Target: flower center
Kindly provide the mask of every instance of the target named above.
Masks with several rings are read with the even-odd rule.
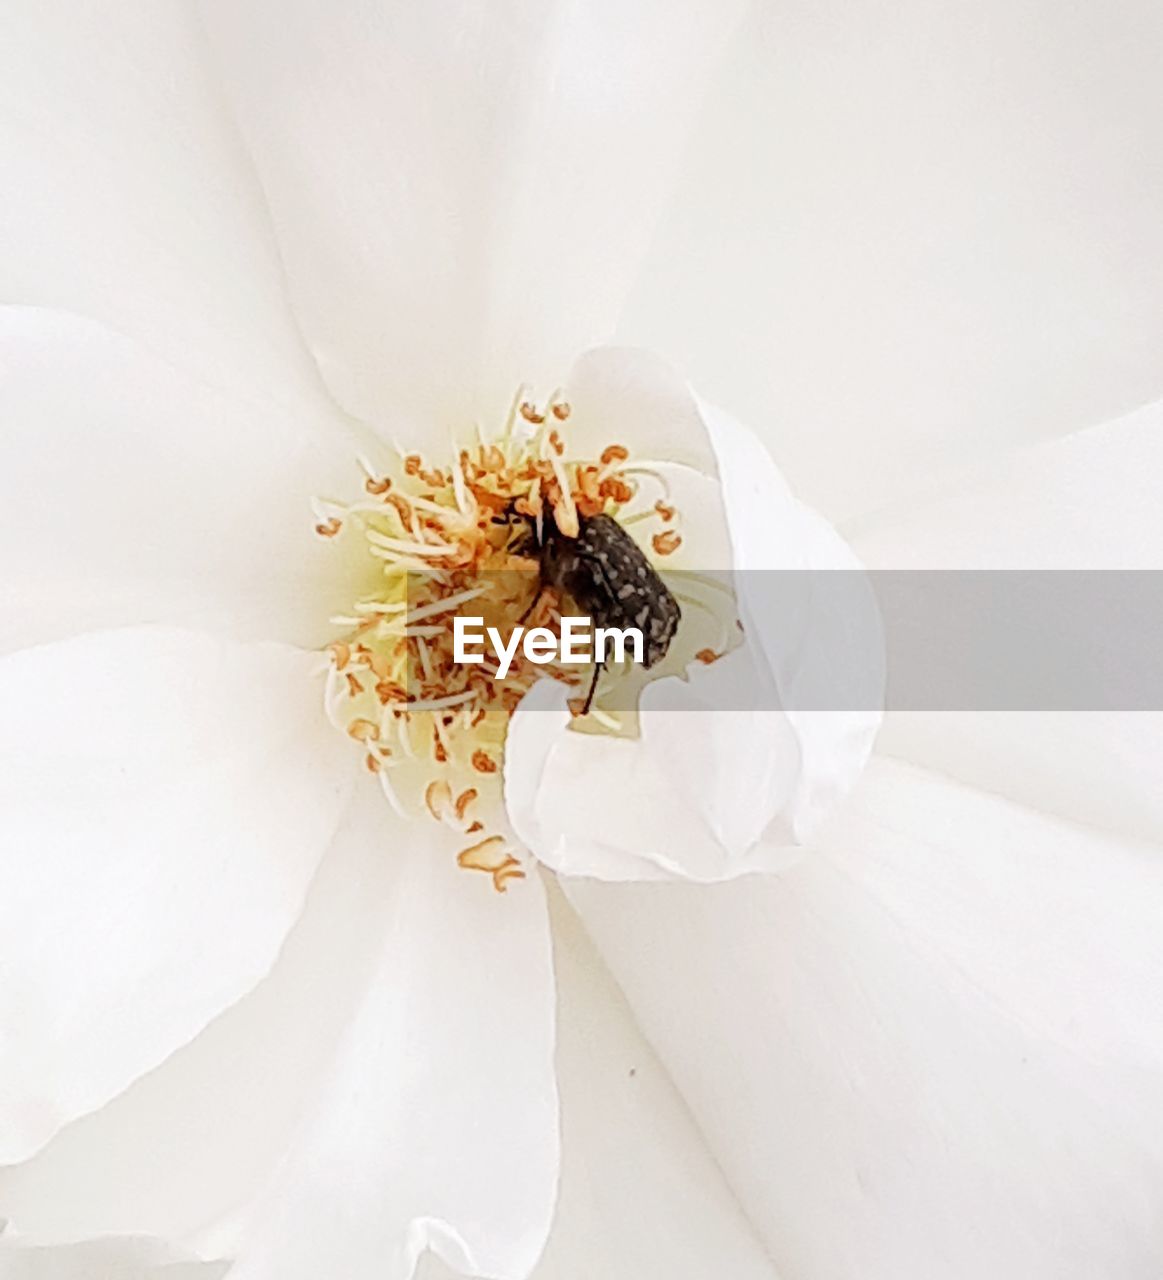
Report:
[[[518,625],[545,627],[559,637],[562,611],[577,607],[542,577],[539,554],[549,521],[564,539],[577,539],[583,522],[604,514],[627,526],[650,520],[658,527],[650,542],[657,557],[671,555],[682,543],[666,483],[658,469],[631,461],[627,447],[613,442],[595,459],[569,458],[564,436],[572,408],[556,395],[540,410],[520,390],[500,434],[491,440],[481,435],[450,464],[431,467],[419,453],[400,457],[389,474],[363,462],[365,496],[351,504],[317,501],[315,533],[330,540],[346,529],[358,533],[361,549],[375,562],[374,588],[355,602],[350,613],[331,619],[344,633],[330,645],[326,705],[330,720],[357,742],[393,807],[404,816],[428,815],[461,837],[460,866],[489,873],[498,892],[524,874],[520,849],[506,828],[501,793],[501,768],[508,718],[536,679],[548,676],[578,687],[585,678],[575,666],[533,664],[518,650],[503,681],[492,661],[471,664],[455,661],[454,618],[464,608],[506,636]],[[610,729],[618,722],[596,707],[591,716]],[[589,705],[579,696],[569,702],[575,716]]]

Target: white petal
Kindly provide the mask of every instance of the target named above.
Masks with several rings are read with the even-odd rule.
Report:
[[[262,194],[222,97],[195,15],[179,0],[153,0],[78,8],[68,0],[15,0],[6,6],[5,36],[0,53],[0,168],[11,196],[0,208],[0,296],[5,302],[64,308],[93,317],[141,341],[192,374],[289,406],[318,395],[317,379],[292,322]]]
[[[563,1162],[560,1200],[546,1251],[533,1274],[533,1280],[705,1280],[719,1276],[737,1280],[775,1280],[772,1265],[740,1210],[678,1094],[634,1022],[625,1002],[560,893],[550,892],[558,991],[558,1075],[562,1096]],[[438,1263],[420,1269],[424,1280],[450,1276]]]
[[[487,877],[461,871],[426,826],[419,824],[389,853],[399,868],[395,896],[382,921],[381,948],[371,987],[347,1030],[323,1095],[243,1240],[232,1280],[314,1280],[329,1273],[350,1280],[406,1280],[427,1247],[465,1275],[514,1280],[527,1276],[544,1246],[553,1211],[558,1173],[557,1097],[554,1076],[554,985],[544,890],[536,876],[511,883],[506,895],[497,895]]]
[[[7,1280],[222,1280],[229,1264],[218,1262],[206,1263],[185,1259],[160,1242],[146,1239],[102,1239],[67,1247],[44,1248],[25,1243],[12,1236],[0,1233],[0,1274]]]
[[[600,447],[607,426],[634,446],[643,438],[649,451],[712,469],[719,483],[693,484],[678,467],[665,474],[681,481],[686,555],[676,569],[708,572],[730,568],[744,630],[743,647],[708,668],[694,667],[686,684],[667,679],[652,682],[642,695],[640,735],[622,739],[572,732],[563,689],[541,685],[523,700],[510,726],[505,757],[506,802],[514,829],[541,860],[561,873],[624,880],[678,876],[707,882],[783,867],[796,855],[790,846],[802,840],[849,789],[866,763],[880,718],[874,710],[884,683],[883,642],[876,608],[851,551],[820,517],[796,501],[761,442],[722,411],[698,401],[667,365],[644,353],[608,348],[589,353],[579,364],[569,390],[582,452]],[[842,672],[863,696],[852,711],[812,710],[801,690],[824,688]],[[816,576],[838,569],[849,588],[835,599],[815,587]],[[840,627],[832,611],[838,603],[850,608],[860,606]],[[804,587],[794,594],[780,585],[793,575]]]
[[[338,428],[214,391],[109,329],[65,313],[0,307],[0,572],[9,605],[0,624],[0,651],[96,627],[162,620],[227,628],[248,636],[319,643],[328,635],[328,616],[353,598],[348,558],[314,535],[310,498],[355,475],[356,446],[347,446]]]
[[[379,956],[384,916],[392,900],[400,825],[377,785],[360,786],[309,890],[303,910],[268,975],[256,988],[211,1023],[198,1037],[97,1112],[70,1124],[32,1161],[0,1171],[0,1214],[19,1226],[22,1236],[42,1244],[76,1241],[99,1235],[147,1235],[187,1244],[206,1257],[230,1256],[248,1208],[282,1157],[304,1112],[317,1102],[341,1036],[364,995]]]
[[[822,0],[810,5],[755,4],[722,63],[685,156],[682,177],[627,310],[618,338],[668,352],[709,399],[728,406],[762,435],[798,494],[834,520],[869,511],[1025,440],[1059,435],[1163,392],[1163,164],[1163,114],[1158,111],[1157,53],[1163,38],[1163,10],[1137,0],[1079,4],[1049,23],[1040,0],[989,0],[951,7],[920,0]]]
[[[567,890],[778,1265],[792,1276],[827,1276],[831,1280],[894,1280],[909,1277],[1053,1276],[1055,1280],[1150,1275],[1163,1245],[1163,1033],[1158,1015],[1163,966],[1158,940],[1163,901],[1163,872],[1156,850],[1103,838],[899,766],[876,761],[818,850],[784,875],[702,889],[682,885],[612,886],[577,880]]]
[[[505,749],[505,803],[515,831],[541,861],[559,873],[619,881],[679,878],[710,882],[783,866],[797,855],[790,849],[760,842],[772,816],[786,806],[801,759],[787,718],[777,713],[720,711],[695,688],[675,681],[651,683],[641,696],[640,737],[628,739],[571,732],[566,688],[543,680],[525,697],[511,723]]]
[[[717,476],[717,458],[697,400],[680,372],[656,353],[640,348],[605,346],[587,351],[574,362],[565,386],[565,397],[573,411],[564,429],[571,456],[596,457],[611,443],[626,445],[633,458],[681,464],[711,476]],[[718,567],[704,562],[703,568]]]
[[[163,1198],[173,1207],[152,1219],[157,1236],[178,1236],[194,1205],[221,1198],[213,1179],[235,1186],[251,1162],[248,1147],[271,1115],[270,1094],[285,1094],[287,1077],[306,1076],[303,1059],[318,1059],[320,1038],[330,1047],[334,1037],[321,1003],[339,997],[346,1010],[352,984],[335,957],[352,960],[351,933],[359,934],[358,952],[371,954],[393,868],[374,830],[384,808],[383,797],[371,790],[359,828],[340,833],[300,922],[270,978],[187,1048],[97,1115],[70,1127],[31,1167],[18,1185],[0,1176],[0,1207],[25,1224],[33,1211],[57,1221],[67,1214],[73,1233],[126,1232],[126,1221],[142,1221]],[[729,1274],[735,1280],[772,1280],[772,1269],[679,1098],[568,908],[556,894],[552,904],[558,999],[557,1073],[563,1093],[563,1159],[561,1199],[545,1255],[534,1272],[535,1280],[634,1280],[664,1271],[669,1280],[703,1280],[711,1274]],[[59,1266],[94,1257],[91,1246],[37,1255]],[[432,1257],[419,1273],[427,1278],[453,1274]],[[205,1256],[230,1256],[222,1241]],[[202,1275],[217,1276],[222,1265],[206,1263]],[[63,1277],[94,1280],[83,1268]]]
[[[1157,570],[1163,567],[1163,513],[1158,478],[1163,472],[1163,402],[1103,425],[1007,457],[1002,465],[952,492],[866,520],[853,535],[859,552],[872,569],[932,569]],[[966,710],[889,713],[878,749],[944,771],[963,780],[1046,810],[1133,836],[1163,840],[1163,790],[1159,784],[1163,747],[1163,715],[1157,707],[1138,711],[1038,712],[1006,713]],[[1087,580],[1079,579],[1078,617],[1091,608]]]
[[[837,532],[816,512],[796,500],[759,437],[721,410],[703,403],[702,410],[716,453],[734,554],[735,582],[748,644],[771,671],[800,749],[800,772],[781,814],[780,824],[784,837],[803,839],[848,791],[865,765],[880,724],[879,708],[885,681],[883,634],[871,589],[862,581],[860,562]],[[840,681],[852,696],[848,709],[815,710],[811,691],[828,689]],[[777,588],[789,572],[805,585],[795,592],[793,612],[788,612],[788,593]],[[839,570],[839,590],[826,590],[827,574]]]
[[[63,1124],[101,1105],[191,1037],[265,975],[302,905],[304,893],[346,805],[353,771],[349,747],[326,725],[311,656],[276,646],[235,646],[186,632],[150,628],[101,633],[25,651],[0,661],[4,722],[0,779],[4,894],[0,896],[0,947],[5,980],[0,987],[0,1023],[6,1028],[0,1061],[0,1160],[10,1162],[28,1157]]]
[[[529,379],[550,391],[578,352],[609,335],[668,188],[695,103],[739,7],[733,0],[647,0],[630,6],[611,0],[582,5],[536,0],[444,0],[419,6],[352,0],[331,6],[209,0],[202,6],[240,123],[259,168],[302,329],[330,388],[345,407],[365,420],[388,425],[402,412],[412,417],[401,437],[428,430],[433,438],[483,412],[503,413],[519,381]]]
[[[1158,476],[1163,470],[1163,400],[1048,444],[1012,451],[987,468],[981,468],[924,500],[889,508],[852,526],[852,537],[863,559],[874,569],[1163,569],[1163,505],[1159,500]]]

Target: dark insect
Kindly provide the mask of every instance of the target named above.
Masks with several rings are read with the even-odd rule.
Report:
[[[539,547],[530,521],[533,544],[529,551],[540,559],[541,583],[562,591],[599,626],[606,628],[639,628],[643,635],[643,667],[650,668],[665,657],[681,618],[680,606],[635,541],[612,516],[600,514],[588,517],[579,515],[579,535],[573,539],[560,532],[552,518],[545,519]],[[589,713],[602,666],[596,664],[582,714]]]

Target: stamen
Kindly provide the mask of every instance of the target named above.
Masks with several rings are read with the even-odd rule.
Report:
[[[454,812],[451,790],[446,780],[438,779],[429,783],[425,793],[425,803],[432,816],[438,821],[445,821],[450,814]]]
[[[398,816],[407,821],[411,816],[401,801],[390,780],[387,770],[381,769],[378,773],[378,778],[382,789],[392,808]]]
[[[671,495],[669,483],[658,468],[661,464],[640,463],[633,465],[620,467],[619,474],[623,476],[642,476],[655,482],[661,488],[663,500],[669,502]]]
[[[470,500],[459,457],[452,465],[452,478],[457,506],[461,513],[467,518],[471,517],[472,511]]]
[[[492,876],[495,889],[499,892],[506,892],[508,879],[526,877],[518,861],[506,848],[505,840],[500,836],[493,835],[464,850],[457,857],[458,865],[466,869],[482,871]]]
[[[450,695],[443,697],[402,701],[391,705],[397,708],[404,709],[413,714],[425,711],[432,711],[455,706],[474,700],[475,694],[470,692]]]
[[[430,685],[434,682],[435,677],[428,646],[423,638],[417,638],[417,648],[425,682]],[[414,634],[409,627],[408,635]]]
[[[361,718],[357,718],[350,723],[347,730],[348,734],[357,741],[363,742],[376,741],[380,735],[380,728],[374,722]]]
[[[420,557],[431,556],[441,557],[455,554],[455,549],[451,544],[445,543],[430,544],[391,537],[373,529],[368,529],[365,536],[373,546],[403,554]]]
[[[546,675],[576,686],[577,674],[562,666],[536,666],[518,652],[503,683],[492,660],[464,667],[453,660],[452,614],[472,601],[504,633],[527,619],[558,630],[566,602],[539,577],[541,558],[528,547],[521,520],[529,521],[542,548],[549,523],[566,537],[578,537],[583,520],[617,511],[639,497],[639,477],[650,477],[669,498],[665,478],[641,462],[631,466],[626,446],[612,443],[598,459],[569,457],[563,426],[573,411],[557,390],[541,408],[519,387],[500,436],[490,441],[477,426],[474,446],[452,450],[446,465],[430,466],[421,453],[402,454],[389,475],[361,457],[362,491],[350,505],[322,499],[313,505],[319,536],[333,537],[350,522],[379,578],[378,584],[332,621],[346,632],[329,647],[324,701],[329,717],[363,748],[365,767],[377,776],[389,802],[398,814],[427,812],[433,820],[480,837],[457,857],[461,866],[489,872],[499,893],[525,874],[505,834],[501,793],[505,728],[517,704],[536,680]],[[661,498],[650,509],[619,518],[623,525],[654,517],[669,525],[676,512]],[[615,732],[620,726],[616,718],[591,705],[593,722]],[[678,535],[671,528],[656,536],[655,550],[668,555]]]
[[[456,608],[460,605],[485,594],[487,587],[474,587],[419,607],[413,610],[409,616],[412,622],[444,613]]]

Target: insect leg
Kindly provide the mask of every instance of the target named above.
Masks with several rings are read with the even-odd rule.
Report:
[[[581,715],[584,716],[588,714],[595,696],[599,678],[601,673],[604,668],[604,663],[595,662],[590,685],[585,702],[582,709]]]
[[[535,592],[531,602],[522,613],[518,619],[516,625],[523,625],[529,617],[533,614],[545,595],[545,590],[544,586],[539,586]]]

